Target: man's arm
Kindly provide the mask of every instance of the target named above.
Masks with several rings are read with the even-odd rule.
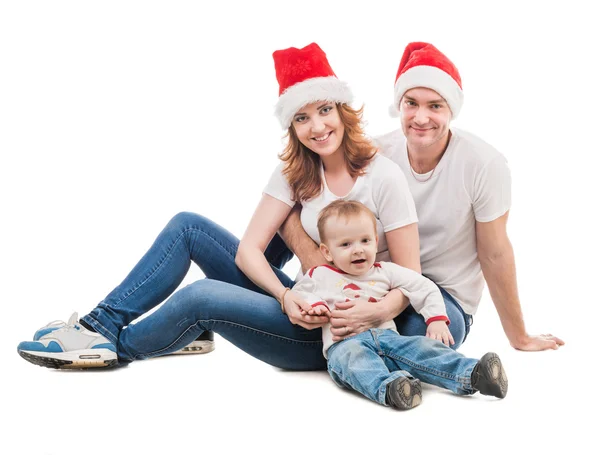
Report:
[[[301,205],[297,203],[280,228],[279,233],[282,238],[289,249],[299,258],[303,273],[316,266],[328,263],[321,253],[317,244],[307,235],[302,226],[300,219]]]
[[[516,349],[530,351],[537,351],[557,348],[565,343],[558,338],[551,335],[532,336],[527,334],[524,323],[518,294],[515,263],[513,249],[507,234],[506,227],[508,216],[508,211],[504,215],[490,222],[476,222],[477,250],[482,269],[490,294],[500,318],[505,333],[511,345]]]

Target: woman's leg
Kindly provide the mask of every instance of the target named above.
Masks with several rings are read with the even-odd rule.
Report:
[[[187,286],[173,294],[158,310],[140,321],[121,330],[117,346],[119,361],[126,362],[163,355],[180,349],[206,330],[214,331],[253,357],[277,367],[292,370],[309,370],[326,369],[326,363],[322,353],[321,329],[309,330],[291,324],[287,316],[281,312],[279,303],[272,297],[234,285],[210,279],[203,279]]]
[[[162,302],[178,287],[188,271],[192,260],[197,264],[208,278],[233,284],[260,293],[265,293],[248,279],[236,266],[234,261],[239,243],[238,239],[222,227],[201,215],[184,212],[176,215],[161,232],[149,250],[120,285],[116,288],[90,313],[81,319],[116,345],[121,329]],[[274,271],[285,286],[292,287],[294,282],[284,273],[274,267]],[[285,256],[281,247],[276,245],[270,251],[281,262]]]
[[[463,343],[466,339],[471,325],[472,317],[465,314],[453,297],[444,290],[440,288],[446,307],[446,311],[450,322],[449,329],[456,344],[449,346],[456,351]],[[423,317],[415,311],[413,307],[410,306],[394,319],[398,332],[402,335],[407,336],[415,336],[419,335],[423,336],[426,334],[427,326]]]

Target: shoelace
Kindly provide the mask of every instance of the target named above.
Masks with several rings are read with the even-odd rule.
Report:
[[[56,332],[64,332],[70,329],[71,328],[76,327],[81,330],[81,327],[79,323],[78,313],[74,312],[71,316],[66,324],[55,331]]]
[[[61,320],[55,320],[42,327],[42,329],[47,328],[49,328],[53,326],[56,326],[65,324],[65,322]]]

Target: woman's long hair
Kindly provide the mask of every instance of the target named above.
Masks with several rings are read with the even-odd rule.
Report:
[[[278,157],[285,163],[283,173],[287,179],[292,191],[293,198],[296,202],[313,199],[324,190],[320,172],[321,162],[319,155],[311,151],[301,143],[296,134],[294,128],[290,126],[287,134],[289,143]],[[341,121],[344,126],[344,133],[341,145],[344,151],[344,157],[348,172],[353,178],[365,174],[365,168],[378,151],[371,142],[364,134],[362,122],[363,108],[356,110],[345,104],[336,104]]]

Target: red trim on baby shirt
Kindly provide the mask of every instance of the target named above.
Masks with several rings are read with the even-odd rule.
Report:
[[[450,325],[450,321],[448,318],[448,317],[441,315],[442,316],[437,316],[429,318],[426,322],[426,325],[428,325],[433,322],[438,321],[446,321],[446,325]]]
[[[332,266],[327,264],[323,264],[323,265],[316,266],[309,270],[308,274],[312,279],[312,275],[315,269],[316,269],[319,267],[325,267],[330,269],[341,274],[344,274],[344,272]]]
[[[368,302],[375,303],[379,302],[378,301],[378,300],[372,297],[369,297]]]
[[[373,267],[380,268],[382,267],[380,263],[376,262],[373,264]]]
[[[337,268],[327,264],[322,266],[330,269],[332,269],[331,270],[341,274],[345,274],[346,273],[341,270],[337,269]]]
[[[313,308],[320,305],[325,306],[328,308],[327,303],[323,301],[319,301],[319,302],[314,303],[311,305]]]

